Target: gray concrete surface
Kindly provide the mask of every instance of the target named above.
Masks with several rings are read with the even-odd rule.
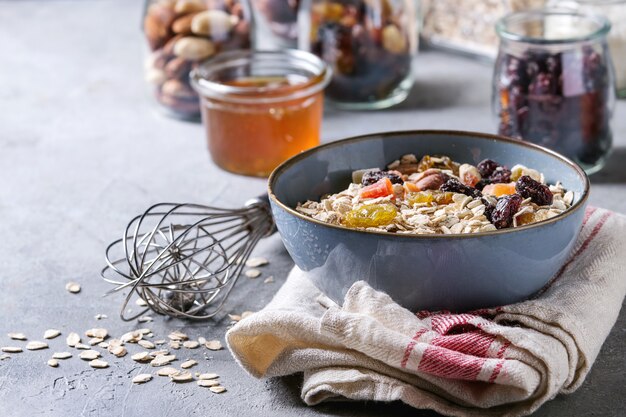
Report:
[[[101,297],[110,287],[99,279],[105,245],[118,236],[129,217],[158,201],[196,201],[234,207],[263,191],[265,181],[232,175],[219,170],[209,161],[201,126],[168,119],[155,112],[142,80],[143,41],[139,32],[141,1],[0,1],[0,345],[10,344],[6,332],[22,331],[32,339],[41,339],[44,329],[59,328],[64,336],[50,342],[51,350],[17,354],[0,363],[0,416],[155,416],[178,415],[226,416],[383,416],[434,415],[397,404],[337,403],[308,408],[299,399],[300,376],[260,381],[248,376],[234,363],[228,351],[193,351],[188,354],[200,362],[196,370],[218,372],[229,392],[216,396],[192,384],[174,385],[160,377],[141,387],[131,384],[130,378],[146,367],[128,359],[108,359],[112,367],[96,371],[75,357],[52,370],[45,363],[51,352],[63,349],[65,336],[71,331],[82,332],[94,326],[104,326],[115,336],[143,324],[121,322],[117,317],[121,296]],[[425,52],[418,57],[415,89],[407,102],[392,110],[375,113],[343,113],[327,110],[323,132],[325,142],[362,133],[393,129],[446,128],[493,131],[495,124],[489,109],[491,66],[438,52]],[[626,315],[623,311],[584,385],[573,395],[557,397],[535,414],[539,416],[624,416],[626,358]],[[262,242],[257,251],[272,261],[263,273],[277,278],[274,284],[263,284],[263,280],[242,279],[227,306],[228,313],[261,309],[283,282],[292,263],[276,235]],[[606,170],[594,177],[591,203],[626,213],[626,101],[617,105],[615,124],[616,150]],[[147,325],[161,338],[174,329],[182,329],[191,335],[222,339],[229,320],[222,317],[209,323],[191,323],[159,317]],[[67,280],[79,281],[84,289],[78,296],[67,293],[63,287]],[[104,313],[110,318],[97,322],[93,315]]]

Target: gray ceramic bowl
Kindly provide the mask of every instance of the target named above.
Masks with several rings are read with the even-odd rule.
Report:
[[[524,300],[543,287],[558,271],[568,258],[580,230],[589,191],[588,177],[577,165],[556,153],[529,143],[492,135],[454,131],[407,131],[361,136],[323,145],[304,152],[286,161],[273,172],[268,183],[271,208],[278,230],[287,249],[298,267],[307,272],[318,288],[340,304],[346,292],[355,281],[365,280],[373,287],[389,294],[397,302],[414,312],[421,309],[463,311],[476,308],[503,305]],[[459,162],[477,163],[487,157],[506,166],[521,164],[540,170],[550,184],[559,181],[575,195],[573,206],[563,214],[549,220],[513,229],[467,235],[401,235],[353,230],[324,223],[302,215],[294,210],[298,202],[317,200],[324,194],[337,192],[347,187],[351,180],[351,171],[364,168],[381,167],[407,153],[424,154],[444,154]]]

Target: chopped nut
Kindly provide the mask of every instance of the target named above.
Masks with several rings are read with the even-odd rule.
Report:
[[[58,330],[54,329],[49,329],[44,332],[44,339],[52,339],[60,335],[62,333]]]
[[[216,386],[209,387],[209,390],[213,392],[214,393],[219,394],[224,392],[227,390],[222,386],[218,386],[220,385]]]
[[[91,361],[90,360],[89,364],[91,367],[96,368],[107,368],[109,365],[106,361],[98,359],[95,359]]]
[[[200,343],[197,341],[186,341],[184,342],[183,343],[183,347],[190,349],[193,349],[198,348],[198,347]]]
[[[73,356],[72,353],[68,352],[54,352],[52,356],[53,359],[68,359],[72,357]]]
[[[216,351],[222,349],[222,345],[220,341],[218,340],[210,340],[212,341],[208,341],[204,344],[207,349]]]
[[[244,274],[248,277],[251,278],[256,278],[260,276],[261,275],[261,271],[257,269],[247,269]]]
[[[80,353],[79,358],[85,360],[93,360],[98,358],[102,355],[97,351],[93,350],[87,350]]]
[[[251,258],[246,261],[245,265],[249,267],[254,268],[266,265],[269,263],[268,260],[262,257],[254,257],[256,258]]]
[[[85,332],[86,336],[90,337],[91,338],[99,338],[104,340],[108,335],[108,331],[106,329],[102,328],[92,328],[94,329],[90,329]]]
[[[48,344],[43,342],[37,341],[32,341],[28,343],[27,342],[26,349],[29,350],[37,350],[44,349],[48,348]]]
[[[18,347],[7,346],[5,347],[1,347],[0,349],[2,352],[11,353],[18,353],[23,351],[22,348]]]
[[[52,358],[47,361],[47,365],[51,367],[57,367],[59,366],[59,362],[56,359]]]
[[[74,282],[68,282],[65,287],[66,290],[71,293],[78,293],[81,291],[81,287],[78,283]]]
[[[151,374],[147,374],[143,373],[145,374],[139,374],[132,379],[132,382],[136,384],[139,384],[147,382],[151,380],[152,379],[152,375]]]
[[[76,333],[72,332],[67,336],[66,341],[67,345],[71,347],[75,347],[76,345],[80,343],[81,339],[79,335]]]
[[[198,362],[192,359],[191,359],[184,362],[180,365],[182,367],[180,368],[186,369],[190,368],[198,363]]]
[[[25,334],[21,333],[8,333],[8,337],[14,340],[23,340],[21,341],[27,340],[27,338]]]
[[[183,372],[180,372],[175,374],[171,374],[170,377],[173,382],[189,382],[193,380],[193,377],[191,373],[187,371]]]

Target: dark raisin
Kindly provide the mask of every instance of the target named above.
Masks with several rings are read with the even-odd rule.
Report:
[[[393,172],[387,171],[369,171],[364,173],[361,181],[362,185],[366,186],[373,184],[377,182],[381,179],[385,177],[389,178],[393,184],[403,184],[404,182],[400,176]]]
[[[519,178],[515,186],[517,192],[524,198],[531,198],[532,202],[540,206],[551,205],[553,200],[553,195],[548,186],[541,183],[526,175]]]
[[[491,176],[491,175],[500,165],[494,161],[489,159],[486,159],[478,163],[477,168],[483,178],[487,178]]]
[[[442,191],[459,193],[467,195],[473,197],[482,197],[482,193],[474,187],[470,187],[463,184],[454,178],[449,178],[445,183],[441,185],[439,189]]]
[[[523,198],[517,194],[513,194],[511,195],[507,195],[499,198],[493,210],[490,215],[492,224],[498,229],[508,228],[512,225],[514,216],[519,209]]]
[[[489,177],[490,182],[493,183],[507,183],[511,181],[511,172],[508,168],[504,167],[497,167],[492,173]]]
[[[487,199],[483,198],[481,198],[481,200],[485,207],[485,211],[484,214],[488,221],[492,222],[492,215],[494,208],[495,210],[495,205],[491,204]]]
[[[475,188],[481,191],[482,191],[485,186],[491,183],[491,181],[487,178],[482,178],[475,186]]]

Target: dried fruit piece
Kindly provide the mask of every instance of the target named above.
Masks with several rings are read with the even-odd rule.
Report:
[[[513,194],[511,195],[503,196],[498,200],[494,209],[491,215],[491,221],[497,229],[509,228],[512,225],[514,216],[520,208],[523,198],[518,194]]]
[[[416,188],[421,191],[428,190],[438,190],[450,177],[446,174],[437,169],[430,169],[419,175],[415,176],[411,176],[411,178],[415,183]]]
[[[47,365],[55,368],[59,366],[59,363],[56,359],[52,358],[47,361]]]
[[[23,341],[27,340],[27,338],[25,334],[21,333],[8,333],[8,337],[14,340],[19,340]]]
[[[90,360],[89,364],[91,367],[96,368],[106,368],[110,365],[106,361],[98,359],[95,359],[91,361]]]
[[[388,178],[392,184],[403,184],[404,182],[401,176],[401,172],[390,170],[392,171],[371,170],[364,173],[360,181],[363,186],[368,186],[376,183],[384,178]]]
[[[346,214],[342,222],[347,226],[352,227],[374,227],[387,225],[393,222],[397,214],[397,210],[395,206],[391,204],[372,204],[370,205],[366,205],[353,209]]]
[[[429,205],[434,201],[434,197],[432,193],[431,192],[423,191],[419,191],[421,192],[411,193],[408,197],[407,195],[407,200],[411,205],[418,204],[429,204]]]
[[[66,290],[71,293],[79,293],[81,290],[81,285],[75,282],[68,282],[65,287]]]
[[[459,177],[462,183],[466,185],[471,187],[475,187],[478,182],[482,179],[482,175],[480,173],[477,168],[472,165],[468,164],[462,164],[459,168]]]
[[[540,183],[529,176],[525,175],[520,177],[515,185],[516,189],[521,196],[525,198],[531,198],[532,202],[540,206],[551,205],[553,201],[553,195],[548,186]]]
[[[481,197],[482,193],[478,190],[472,187],[467,186],[463,184],[454,178],[451,178],[439,188],[442,191],[457,193],[464,194],[468,196],[476,198],[477,197]]]
[[[28,343],[27,342],[26,349],[29,350],[39,350],[48,348],[48,344],[43,342],[37,341],[32,341]]]
[[[486,185],[483,189],[483,194],[487,195],[492,195],[498,197],[505,195],[515,194],[516,190],[515,183],[511,182],[512,183],[497,183]]]
[[[477,165],[477,169],[481,175],[481,177],[486,178],[490,177],[493,172],[494,172],[496,168],[500,167],[500,165],[496,162],[490,159],[484,159],[484,160],[478,163]]]
[[[365,187],[360,190],[359,194],[362,199],[369,199],[383,197],[388,196],[393,194],[393,185],[390,179],[385,177],[373,184],[369,185]]]
[[[493,183],[507,183],[511,181],[511,171],[509,170],[505,167],[497,167],[489,177],[490,182]]]
[[[139,374],[135,376],[132,380],[133,383],[137,384],[141,384],[149,381],[153,378],[151,374],[147,374],[143,373],[145,374]]]

